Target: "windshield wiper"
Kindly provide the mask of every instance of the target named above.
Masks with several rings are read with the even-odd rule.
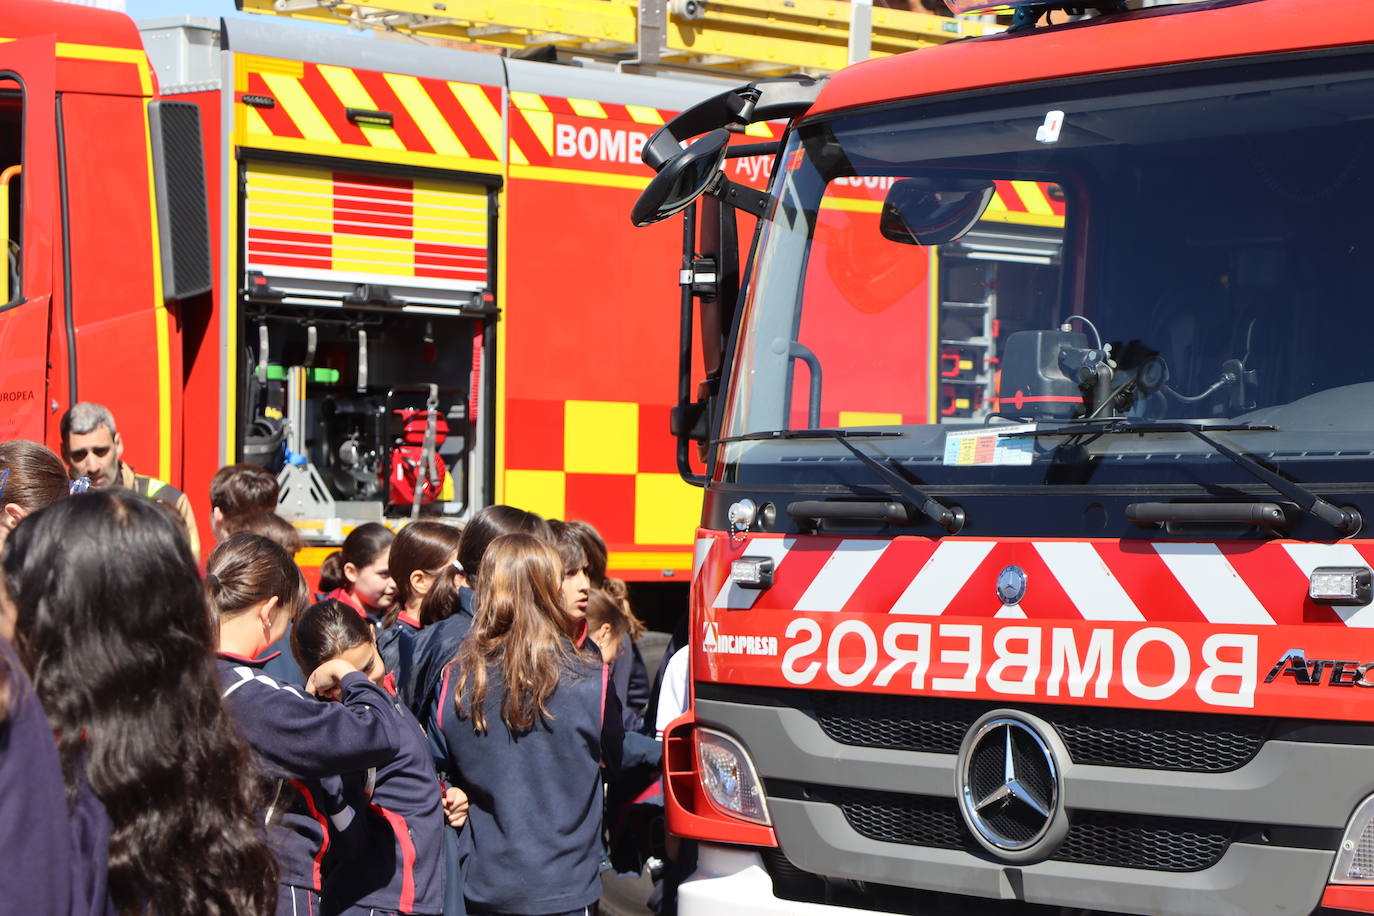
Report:
[[[1297,505],[1301,510],[1344,534],[1353,534],[1362,527],[1362,517],[1356,509],[1338,506],[1324,499],[1301,484],[1279,475],[1252,458],[1234,450],[1207,435],[1208,432],[1273,432],[1279,429],[1271,425],[1229,424],[1210,425],[1176,422],[1129,422],[1118,418],[1094,423],[1080,423],[1044,429],[1003,433],[1006,438],[1023,437],[1034,438],[1063,436],[1067,437],[1134,434],[1184,433],[1192,435]]]
[[[901,432],[836,429],[807,429],[756,432],[716,440],[720,442],[771,440],[832,439],[843,446],[929,519],[941,525],[951,534],[959,533],[966,521],[963,508],[956,506],[950,507],[924,493],[895,470],[890,459],[880,461],[846,440],[853,438],[891,438],[904,436]]]

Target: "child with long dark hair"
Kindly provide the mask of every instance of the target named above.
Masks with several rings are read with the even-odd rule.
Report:
[[[66,499],[33,514],[11,533],[3,561],[7,590],[16,610],[16,643],[49,719],[77,829],[74,855],[88,864],[108,851],[108,874],[87,869],[76,897],[86,896],[89,911],[104,912],[105,883],[112,906],[121,913],[194,914],[270,913],[275,901],[275,867],[259,827],[260,799],[249,750],[225,712],[214,662],[214,630],[188,543],[158,505],[129,491],[113,488]]]
[[[369,914],[372,910],[408,914],[440,914],[444,895],[442,792],[431,757],[429,741],[413,715],[398,702],[383,711],[392,717],[399,740],[400,753],[373,772],[371,798],[353,799],[354,806],[367,812],[355,829],[362,832],[361,851],[345,868],[337,869],[328,880],[323,893],[327,912]],[[334,659],[343,659],[363,673],[374,683],[395,697],[395,687],[381,657],[371,627],[353,611],[338,601],[329,600],[312,605],[298,620],[292,631],[292,647],[302,670],[314,670]]]
[[[567,562],[550,544],[526,533],[496,537],[486,550],[479,570],[477,612],[470,632],[446,674],[430,731],[439,735],[454,779],[469,795],[469,820],[460,841],[465,895],[469,913],[538,914],[582,912],[600,897],[602,762],[613,769],[621,746],[621,716],[597,648],[585,639],[585,577],[577,599],[564,588]]]
[[[505,505],[493,505],[478,511],[463,530],[458,547],[457,565],[440,575],[440,579],[422,604],[420,616],[425,625],[416,636],[412,656],[412,674],[402,686],[402,696],[418,719],[425,721],[438,689],[444,668],[451,660],[472,622],[476,605],[476,592],[482,559],[489,544],[500,535],[522,532],[547,540],[550,536],[549,524],[537,514]]]
[[[390,575],[396,589],[393,605],[384,618],[377,639],[378,650],[408,706],[413,693],[413,650],[415,637],[428,622],[421,619],[422,607],[435,589],[456,593],[452,580],[461,533],[459,529],[442,523],[422,520],[410,523],[398,533],[389,551],[388,564]]]
[[[225,702],[274,785],[267,813],[272,848],[281,871],[276,913],[281,915],[319,912],[325,856],[331,844],[331,822],[340,830],[356,815],[344,802],[339,775],[385,765],[398,755],[400,739],[390,696],[345,659],[333,658],[310,671],[305,692],[339,696],[341,703],[322,702],[263,673],[264,651],[282,637],[290,620],[298,613],[307,591],[302,574],[282,548],[264,537],[238,532],[219,544],[208,559],[205,588],[219,625],[219,670]]]

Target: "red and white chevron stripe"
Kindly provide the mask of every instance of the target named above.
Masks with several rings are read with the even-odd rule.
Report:
[[[1031,620],[1134,621],[1253,626],[1329,624],[1360,628],[1374,627],[1374,606],[1332,607],[1314,604],[1307,596],[1309,575],[1318,566],[1374,566],[1374,542],[1323,544],[1291,542],[1179,542],[1059,540],[894,539],[756,535],[741,539],[703,530],[696,544],[695,584],[699,608],[781,610],[811,613],[880,613],[926,617],[1022,618]],[[729,580],[730,562],[743,556],[773,558],[775,565],[774,586],[764,591],[741,588]],[[1026,595],[1018,605],[1003,606],[994,589],[998,574],[1012,564],[1027,573]]]
[[[1319,566],[1374,566],[1374,543],[1319,544],[1291,542],[1161,542],[1116,540],[859,538],[759,535],[735,539],[722,532],[699,532],[693,591],[693,678],[738,685],[960,696],[995,701],[1069,703],[1367,721],[1374,687],[1374,611],[1370,607],[1331,607],[1308,599],[1309,574]],[[774,560],[773,584],[766,591],[743,588],[730,580],[731,562],[744,556]],[[1011,565],[1026,574],[1026,589],[1019,603],[1005,606],[996,591],[998,576]]]

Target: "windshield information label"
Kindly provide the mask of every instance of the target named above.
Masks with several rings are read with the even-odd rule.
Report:
[[[1037,428],[1034,424],[1004,426],[967,432],[951,432],[946,435],[943,463],[948,466],[993,465],[1031,465],[1034,453],[1034,440],[1030,438],[1007,438],[1005,434],[1016,432],[1032,432]]]

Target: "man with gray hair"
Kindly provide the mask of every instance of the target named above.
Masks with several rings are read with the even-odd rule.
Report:
[[[87,477],[92,487],[124,487],[159,502],[179,516],[185,527],[193,554],[198,562],[200,553],[196,518],[186,495],[176,488],[155,478],[139,475],[122,461],[124,446],[111,412],[102,405],[90,402],[79,402],[67,410],[60,422],[63,456],[72,479]]]

